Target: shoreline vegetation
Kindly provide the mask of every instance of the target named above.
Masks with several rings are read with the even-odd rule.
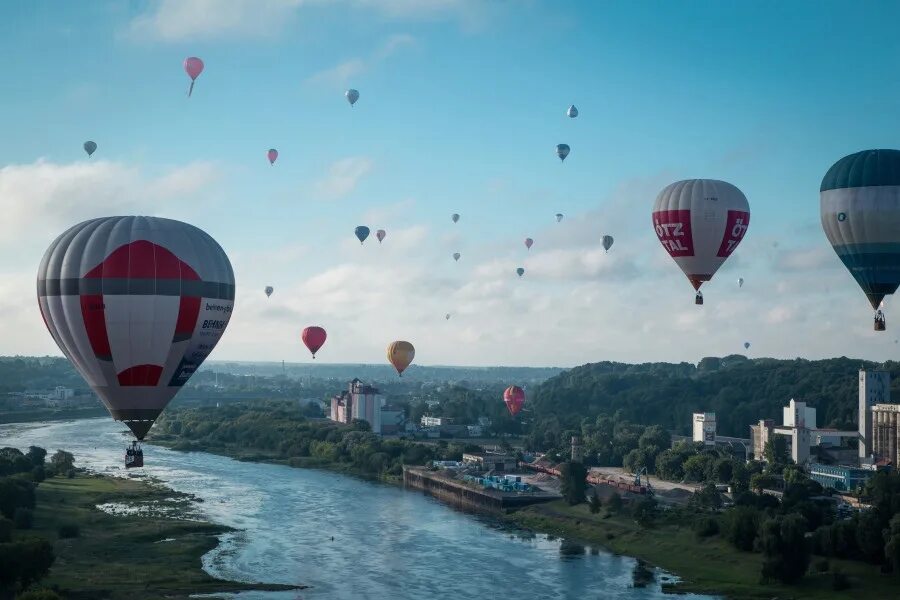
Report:
[[[76,470],[69,461],[66,470],[54,469],[51,462],[47,469],[47,475],[30,480],[24,471],[5,478],[32,485],[30,496],[19,501],[23,508],[16,508],[15,527],[5,529],[6,537],[0,544],[4,563],[0,569],[0,599],[47,600],[56,599],[89,600],[149,600],[161,598],[187,598],[197,593],[211,595],[245,591],[288,591],[305,589],[301,586],[236,582],[217,579],[203,571],[201,557],[218,545],[220,535],[233,529],[204,521],[195,504],[199,500],[151,481],[111,477]],[[34,556],[27,558],[24,566],[15,564],[24,544],[37,548],[40,566],[36,568]],[[5,468],[21,457],[21,453],[4,449]]]

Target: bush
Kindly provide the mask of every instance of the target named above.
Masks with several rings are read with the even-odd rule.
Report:
[[[39,483],[45,480],[46,476],[45,467],[42,465],[37,465],[32,470],[32,481]]]
[[[16,597],[16,600],[60,600],[60,596],[51,590],[45,589],[41,589],[39,590],[34,590],[22,593]]]
[[[829,561],[825,559],[815,562],[815,568],[817,572],[823,573],[829,571],[830,567]]]
[[[31,529],[33,522],[33,510],[26,508],[20,507],[15,510],[13,521],[16,529]]]
[[[78,525],[73,523],[66,523],[59,526],[58,531],[58,536],[60,539],[75,538],[80,536],[80,529]]]
[[[68,479],[72,479],[75,477],[75,473],[74,469],[68,469],[66,472],[66,476]]]
[[[700,518],[694,521],[693,525],[693,529],[698,538],[704,538],[719,534],[719,525],[717,520],[710,517]]]

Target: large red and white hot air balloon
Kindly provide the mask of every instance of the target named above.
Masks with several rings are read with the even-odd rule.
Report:
[[[511,416],[515,417],[521,410],[525,402],[525,392],[521,387],[513,385],[505,389],[503,396],[504,402]]]
[[[736,186],[723,181],[707,179],[695,179],[676,182],[663,189],[656,199],[652,213],[652,224],[661,243],[685,274],[697,292],[695,302],[702,305],[703,299],[699,289],[703,282],[709,281],[746,235],[750,219],[749,203],[743,193]]]
[[[74,226],[58,237],[46,251],[37,274],[37,291],[40,310],[46,325],[59,347],[103,402],[114,419],[124,422],[141,441],[161,412],[216,346],[231,318],[235,295],[234,273],[228,258],[216,241],[200,229],[186,223],[156,217],[124,216],[92,219]]]

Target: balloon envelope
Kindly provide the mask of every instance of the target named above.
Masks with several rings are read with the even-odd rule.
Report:
[[[564,161],[567,156],[569,155],[570,151],[570,147],[566,144],[558,144],[556,147],[556,152],[561,161]]]
[[[453,257],[456,262],[457,261],[460,259],[461,254],[457,252],[453,254]]]
[[[202,72],[204,68],[204,63],[199,57],[189,57],[184,60],[183,66],[185,71],[191,80],[195,80]]]
[[[524,272],[525,272],[524,268],[522,268],[520,267],[516,269],[516,271],[519,277],[523,276]]]
[[[724,181],[705,179],[677,181],[663,189],[657,197],[652,212],[652,225],[662,245],[679,266],[696,289],[710,279],[743,239],[750,221],[749,205],[745,196],[738,188]]]
[[[838,256],[855,279],[874,309],[878,308],[885,295],[893,294],[900,285],[900,150],[881,149],[864,151],[844,157],[833,165],[826,174],[820,187],[820,214],[823,230]]]
[[[89,157],[95,152],[97,148],[97,144],[92,141],[87,141],[82,145],[85,151]]]
[[[378,229],[376,233],[376,237],[378,240],[380,244],[386,236],[386,231],[382,229]]]
[[[406,341],[395,341],[388,345],[387,350],[387,356],[388,360],[394,367],[400,376],[412,362],[415,355],[415,350],[412,344]]]
[[[370,229],[365,226],[357,226],[355,229],[355,235],[360,240],[361,245],[370,234]]]
[[[744,344],[744,348],[748,350],[751,344],[749,342],[745,342]]]
[[[453,214],[452,214],[451,218],[454,223],[458,222],[460,218],[460,215],[455,213]]]
[[[229,322],[235,298],[235,285],[232,267],[224,251],[207,233],[187,223],[156,217],[122,216],[92,219],[74,226],[55,239],[45,254],[38,270],[37,291],[40,311],[55,342],[102,401],[114,419],[125,422],[138,439],[143,439],[157,417],[215,347]]]
[[[277,159],[279,154],[277,150],[273,148],[274,149],[269,149],[267,153],[267,157],[270,163],[271,164],[275,164],[274,163]]]
[[[602,245],[604,250],[608,251],[614,243],[614,238],[608,235],[604,235],[602,238]]]
[[[316,353],[325,343],[327,336],[326,332],[322,327],[316,326],[310,326],[303,329],[301,336],[303,342],[309,350],[314,358]]]
[[[744,280],[743,276],[738,279],[739,288],[743,286]]]
[[[269,297],[273,294],[274,288],[271,286],[266,286],[264,291],[268,298]]]
[[[345,96],[348,101],[351,105],[351,106],[355,104],[359,98],[359,92],[355,89],[350,88],[345,92]]]
[[[449,320],[451,316],[448,312],[445,316],[445,320]]]
[[[520,386],[510,386],[504,391],[503,398],[504,402],[511,416],[516,416],[521,410],[525,402],[525,392]]]
[[[569,118],[573,118],[577,117],[579,113],[577,107],[576,109],[575,105],[569,105],[571,106],[567,109],[567,113],[566,113]]]
[[[526,247],[529,251],[533,244],[533,239],[531,238],[526,238],[524,242]]]
[[[558,213],[555,215],[556,217],[557,222],[559,222],[563,219],[564,215],[562,213]]]

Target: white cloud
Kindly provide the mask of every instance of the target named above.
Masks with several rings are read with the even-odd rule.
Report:
[[[374,165],[373,161],[366,157],[347,157],[337,161],[330,166],[327,176],[315,183],[314,187],[317,194],[327,199],[338,199],[346,196],[354,191],[362,178],[371,172]]]
[[[415,44],[415,38],[407,34],[396,34],[388,38],[367,58],[358,57],[346,60],[332,67],[319,72],[309,77],[306,83],[313,84],[323,84],[343,88],[347,87],[355,79],[365,73],[374,69],[397,52],[401,48]]]

